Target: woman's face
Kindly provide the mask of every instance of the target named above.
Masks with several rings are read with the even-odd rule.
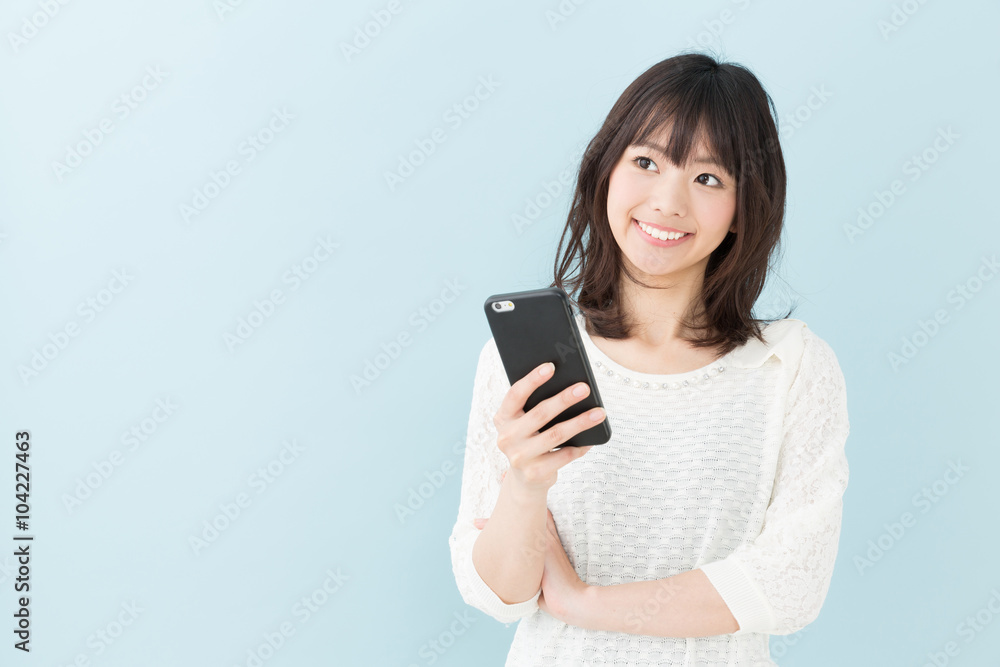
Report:
[[[653,146],[628,146],[610,176],[607,211],[612,233],[626,260],[645,282],[651,277],[670,275],[671,280],[702,279],[711,253],[719,246],[729,232],[735,230],[736,184],[732,176],[719,165],[701,161],[711,157],[704,142],[697,142],[687,165],[678,168],[671,164],[661,150]],[[676,240],[653,238],[638,223],[662,236],[662,231],[686,232],[686,236]],[[663,139],[657,145],[666,146]]]

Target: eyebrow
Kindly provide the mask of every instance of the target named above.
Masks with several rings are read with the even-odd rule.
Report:
[[[704,155],[694,157],[691,161],[692,164],[704,164],[714,166],[721,170],[728,172],[726,167],[710,156]],[[648,143],[633,144],[633,147],[654,151],[665,157],[667,156],[666,148],[661,146]]]

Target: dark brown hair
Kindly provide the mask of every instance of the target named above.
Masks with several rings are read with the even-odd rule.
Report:
[[[631,329],[620,298],[619,283],[622,272],[635,283],[649,288],[627,270],[606,216],[610,175],[626,148],[662,134],[666,125],[672,124],[667,156],[675,166],[685,165],[696,138],[702,136],[713,154],[736,180],[735,233],[729,233],[708,259],[700,300],[695,298],[681,321],[682,337],[696,347],[719,348],[724,355],[753,337],[763,341],[761,326],[770,320],[754,318],[753,307],[764,286],[772,258],[780,241],[785,208],[786,172],[777,132],[773,102],[756,77],[742,65],[720,62],[702,53],[684,53],[664,60],[647,69],[622,93],[582,156],[571,208],[559,243],[553,285],[565,290],[596,334],[609,339],[629,338]],[[575,259],[579,272],[571,278],[565,277]],[[567,233],[571,238],[563,251]]]

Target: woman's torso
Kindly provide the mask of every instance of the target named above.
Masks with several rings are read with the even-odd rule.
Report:
[[[779,445],[783,407],[775,390],[781,367],[774,359],[758,368],[725,367],[725,359],[708,358],[709,366],[688,363],[693,372],[667,376],[633,372],[616,364],[621,355],[608,359],[588,334],[584,339],[612,431],[612,439],[559,470],[557,483],[549,490],[548,505],[571,563],[585,584],[605,586],[666,578],[724,557],[759,533],[771,493]],[[767,635],[726,635],[693,639],[661,638],[617,632],[590,631],[566,625],[541,611],[520,621],[507,665],[612,664],[611,657],[634,656],[627,663],[636,666],[702,664],[767,665]],[[626,623],[670,600],[666,588],[642,607],[626,611]],[[654,380],[664,380],[668,387],[652,387]],[[649,660],[640,655],[661,655]]]

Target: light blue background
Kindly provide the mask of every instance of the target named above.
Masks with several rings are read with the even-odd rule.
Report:
[[[409,2],[350,60],[341,50],[387,3],[245,2],[220,15],[212,0],[163,3],[73,2],[58,6],[29,39],[10,42],[41,9],[38,1],[13,0],[0,13],[0,155],[0,277],[4,315],[0,469],[12,471],[15,430],[32,433],[32,654],[22,656],[5,630],[0,664],[67,665],[82,655],[94,665],[238,665],[285,621],[296,630],[264,665],[427,665],[427,643],[447,638],[455,613],[476,619],[435,662],[440,665],[502,665],[514,631],[463,604],[452,577],[447,540],[457,514],[460,480],[455,473],[404,522],[395,508],[448,461],[460,470],[477,355],[490,335],[481,306],[488,295],[547,285],[571,193],[565,191],[519,234],[512,220],[578,157],[627,83],[661,59],[695,46],[752,68],[776,102],[790,183],[783,257],[758,311],[770,317],[797,301],[795,313],[835,349],[847,381],[851,427],[847,448],[851,471],[837,568],[822,615],[803,632],[771,643],[782,666],[921,665],[953,641],[959,650],[946,664],[983,665],[1000,652],[1000,618],[968,636],[958,626],[985,607],[1000,583],[995,567],[998,364],[995,350],[1000,280],[987,281],[960,309],[948,296],[1000,250],[995,205],[999,7],[992,2],[846,2],[570,3],[509,3]],[[241,172],[187,225],[178,210],[233,159]],[[394,190],[384,176],[438,127],[447,139]],[[188,541],[242,492],[251,504],[197,555]],[[224,339],[275,288],[285,298],[245,342],[230,350]],[[897,178],[906,189],[853,243],[844,230]],[[949,318],[908,362],[894,369],[888,359],[941,308]],[[356,392],[350,380],[402,333],[409,342],[369,386]],[[61,180],[53,169],[106,117],[114,129]],[[319,237],[341,244],[296,290],[282,277],[314,252]],[[949,126],[958,138],[914,181],[905,164]],[[0,478],[0,555],[13,550],[13,474]],[[122,463],[70,512],[64,499],[117,449]],[[72,322],[80,330],[27,382],[17,371]],[[275,108],[295,116],[250,162],[239,146],[268,125]],[[132,452],[121,434],[151,418],[158,398],[178,407]],[[446,121],[445,111],[474,93],[482,76],[499,84],[458,127]],[[306,619],[294,605],[322,587],[328,569],[348,579]],[[293,439],[302,451],[263,487],[250,478]],[[110,647],[93,639],[133,600],[142,611]],[[158,66],[166,75],[121,119],[114,105]],[[0,556],[0,607],[8,628],[14,607],[12,557]],[[924,513],[913,497],[936,482],[947,492]],[[939,481],[954,460],[970,468],[954,485]],[[114,296],[90,322],[78,304]],[[906,511],[916,519],[897,540],[888,529]],[[133,279],[116,294],[102,292],[123,268]],[[869,568],[857,564],[879,540],[888,548]],[[885,36],[878,28],[896,9],[907,20]],[[457,299],[436,310],[447,281],[458,282]]]

